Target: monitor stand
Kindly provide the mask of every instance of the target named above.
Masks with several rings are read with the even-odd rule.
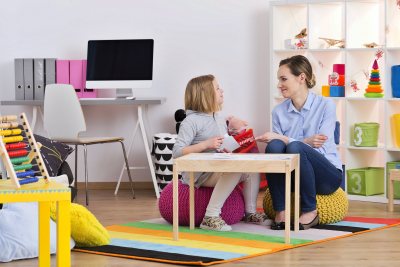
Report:
[[[132,89],[116,89],[116,98],[124,98],[126,99],[133,100],[137,98],[133,96],[133,92]]]

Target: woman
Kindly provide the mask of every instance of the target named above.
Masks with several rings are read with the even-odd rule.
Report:
[[[316,208],[316,194],[328,195],[333,193],[339,188],[342,178],[342,162],[334,141],[334,133],[336,118],[336,106],[333,100],[313,93],[309,91],[315,84],[315,77],[310,63],[306,57],[299,55],[282,60],[277,74],[279,80],[278,87],[286,100],[274,107],[272,112],[273,130],[256,138],[255,140],[268,143],[264,153],[277,153],[300,154],[300,185],[301,207],[302,214],[299,219],[300,223],[300,229],[304,230],[319,224],[319,218]],[[285,174],[267,174],[267,179],[276,216],[270,229],[280,230],[285,228]],[[294,175],[292,171],[292,182],[294,182]]]

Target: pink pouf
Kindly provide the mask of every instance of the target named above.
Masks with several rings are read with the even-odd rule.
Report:
[[[229,225],[235,224],[241,220],[244,214],[244,202],[242,193],[242,189],[238,186],[236,187],[227,199],[222,207],[221,218]],[[205,187],[201,187],[198,189],[195,188],[195,226],[199,227],[204,216],[214,188]],[[163,190],[160,196],[159,203],[159,210],[162,217],[170,223],[173,223],[173,184],[171,181]],[[179,197],[178,201],[179,207],[179,226],[189,226],[189,186],[183,184],[179,180],[178,191]]]

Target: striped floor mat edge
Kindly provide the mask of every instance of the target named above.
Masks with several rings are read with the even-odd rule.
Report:
[[[111,239],[110,245],[98,247],[75,248],[74,251],[84,252],[104,255],[170,263],[192,265],[209,265],[228,262],[271,253],[283,250],[354,235],[393,226],[400,224],[400,219],[369,218],[359,217],[345,217],[343,221],[327,225],[320,225],[314,228],[298,232],[291,232],[291,244],[285,244],[284,231],[274,231],[268,227],[240,222],[232,226],[233,230],[229,232],[222,232],[203,230],[198,228],[191,230],[187,227],[179,227],[179,242],[172,241],[172,225],[161,218],[146,221],[110,226],[105,228],[109,231]]]

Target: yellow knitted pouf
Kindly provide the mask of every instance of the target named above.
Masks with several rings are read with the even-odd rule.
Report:
[[[108,231],[105,229],[91,212],[81,205],[72,203],[70,205],[71,231],[71,235],[75,242],[77,247],[90,247],[101,246],[106,245],[110,243],[110,237]],[[52,202],[50,206],[50,214],[53,221],[56,221],[57,216],[56,209],[56,203]]]
[[[348,208],[348,202],[347,197],[344,191],[340,187],[337,191],[330,195],[316,195],[317,201],[317,209],[319,216],[319,224],[326,224],[335,223],[340,221],[346,216]],[[275,212],[273,209],[271,197],[270,193],[268,188],[265,193],[263,199],[263,208],[266,215],[270,218],[275,218]],[[291,207],[295,206],[294,205],[294,194],[292,191],[291,198]],[[291,220],[294,220],[294,209],[291,209]]]

